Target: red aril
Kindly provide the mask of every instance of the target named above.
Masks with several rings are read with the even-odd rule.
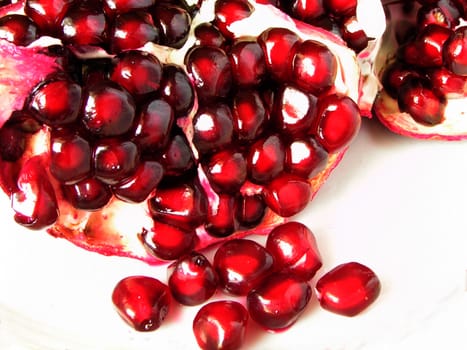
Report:
[[[112,301],[118,313],[122,318],[126,322],[137,331],[152,331],[160,327],[168,314],[171,302],[171,298],[169,289],[165,284],[154,278],[143,276],[129,276],[118,282],[115,287],[112,294]]]
[[[321,306],[325,309],[335,313],[347,316],[355,316],[372,304],[379,295],[381,287],[379,279],[371,269],[357,262],[349,262],[337,266],[321,277],[316,284],[316,293]]]
[[[34,40],[38,38],[38,29],[36,24],[30,19],[27,16],[19,14],[12,14],[0,18],[0,39],[4,39],[11,42],[16,45],[21,46],[26,46],[33,42]]]

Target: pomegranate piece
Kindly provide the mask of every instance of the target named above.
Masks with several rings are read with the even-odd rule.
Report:
[[[251,290],[262,284],[265,278],[273,272],[274,262],[272,255],[263,247],[253,240],[245,239],[235,239],[225,242],[219,247],[214,256],[213,265],[219,279],[219,286],[227,292],[236,295],[246,295]]]
[[[302,223],[292,221],[277,226],[269,233],[266,243],[266,248],[274,258],[276,271],[283,271],[308,282],[322,266],[322,260],[317,245],[316,240],[311,230]]]
[[[217,276],[210,262],[205,256],[198,252],[193,251],[188,254],[183,256],[173,263],[168,268],[168,283],[171,293],[175,300],[182,304],[191,306],[200,304],[208,300],[215,292],[217,288]]]
[[[4,39],[9,41],[14,44],[20,46],[26,46],[28,45],[38,38],[38,29],[35,23],[30,19],[26,16],[18,14],[11,14],[0,18],[0,39]]]
[[[305,282],[290,274],[275,274],[264,280],[261,285],[251,291],[247,296],[247,307],[250,317],[261,326],[267,329],[276,331],[288,328],[295,323],[306,307],[311,297],[312,293],[311,287]]]
[[[335,313],[347,316],[354,316],[360,313],[376,300],[380,292],[381,286],[379,279],[371,269],[357,262],[349,262],[337,266],[321,277],[316,284],[316,292],[320,305],[325,309]]]
[[[118,282],[115,287],[112,294],[112,301],[118,313],[122,319],[136,330],[144,332],[155,330],[161,326],[169,311],[171,300],[169,288],[165,284],[154,278],[143,276],[129,276]]]
[[[244,343],[246,330],[249,318],[248,313],[243,305],[235,301],[222,300],[209,303],[203,306],[197,313],[193,322],[193,330],[197,343],[201,349],[211,349],[234,350],[240,349]]]

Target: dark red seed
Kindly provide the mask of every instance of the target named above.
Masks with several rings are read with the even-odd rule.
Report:
[[[379,279],[371,269],[357,262],[350,262],[339,265],[322,276],[316,284],[316,293],[321,306],[325,309],[335,313],[347,316],[354,316],[360,313],[376,300],[380,292],[381,286]]]
[[[294,18],[302,20],[309,23],[325,15],[326,11],[323,4],[323,0],[293,0],[290,5],[290,10]]]
[[[311,199],[311,187],[307,180],[297,176],[285,173],[283,173],[274,179],[268,184],[266,186],[264,192],[264,199],[267,206],[280,216],[285,217],[290,217],[302,211]]]
[[[266,73],[266,66],[263,52],[261,46],[256,41],[250,40],[237,40],[230,46],[229,55],[231,63],[234,80],[239,86],[255,86],[261,83]]]
[[[169,288],[164,284],[158,280],[150,277],[142,276],[131,276],[125,278],[118,282],[113,291],[112,296],[112,301],[118,313],[124,321],[138,331],[152,331],[158,329],[165,319],[170,309],[171,300]]]
[[[409,77],[418,77],[420,74],[410,67],[400,62],[396,62],[391,64],[384,70],[382,80],[383,85],[385,90],[391,97],[396,98],[405,79]]]
[[[467,76],[456,75],[446,68],[442,67],[442,68],[432,70],[427,73],[428,76],[435,92],[441,96],[459,98],[467,96]]]
[[[155,4],[155,0],[103,0],[103,5],[108,13],[123,13],[135,10],[144,9],[151,7]]]
[[[25,15],[17,14],[11,14],[0,18],[0,39],[4,39],[13,43],[18,46],[26,46],[28,45],[38,38],[38,29],[35,23]]]
[[[136,168],[135,172],[131,177],[121,183],[111,188],[115,196],[121,200],[131,203],[139,203],[145,201],[155,190],[162,178],[164,170],[160,163],[153,161],[144,161]]]
[[[240,89],[233,98],[232,107],[232,115],[235,133],[239,140],[244,141],[253,141],[262,133],[269,119],[269,114],[258,92],[251,90]]]
[[[258,140],[252,145],[247,156],[249,176],[250,180],[256,183],[266,183],[281,173],[284,169],[285,155],[285,148],[282,140],[279,135],[274,134]]]
[[[290,274],[275,274],[270,276],[259,286],[250,292],[247,297],[247,308],[251,318],[263,327],[269,330],[282,330],[291,326],[295,323],[307,306],[312,294],[311,287],[305,282]]]
[[[19,128],[15,126],[4,125],[0,130],[0,156],[2,160],[9,162],[15,162],[21,158],[26,148],[26,133]]]
[[[112,194],[108,186],[94,178],[87,178],[75,184],[62,186],[63,192],[66,199],[71,203],[74,208],[90,211],[96,211],[104,207],[110,201]]]
[[[219,29],[223,35],[227,38],[233,38],[233,34],[230,30],[230,26],[234,23],[245,18],[249,17],[254,10],[252,6],[247,1],[243,0],[222,0],[220,1],[216,1],[215,6],[215,16],[214,23]]]
[[[163,75],[159,91],[162,97],[171,104],[175,111],[177,117],[184,117],[191,109],[194,103],[194,90],[193,86],[185,72],[180,67],[168,64],[170,65],[164,65],[163,70]]]
[[[154,22],[158,27],[160,35],[160,44],[176,48],[182,47],[188,38],[188,36],[191,24],[191,18],[188,12],[184,9],[175,5],[164,3],[160,3],[151,11]]]
[[[244,306],[236,301],[226,300],[222,300],[209,303],[203,306],[197,313],[193,322],[193,330],[197,343],[201,349],[239,350],[244,344],[246,331],[248,320],[248,313]]]
[[[262,220],[265,214],[266,206],[264,202],[263,197],[259,194],[254,194],[250,195],[246,194],[242,194],[236,197],[236,219],[242,227],[250,228],[258,225]]]
[[[455,74],[463,76],[467,76],[467,26],[463,26],[456,29],[455,31],[451,36],[446,42],[444,46],[444,59],[446,63],[446,67],[452,71]]]
[[[91,160],[92,154],[89,142],[75,133],[56,132],[51,134],[50,145],[50,172],[58,181],[64,184],[71,184],[82,180],[90,175],[91,171]]]
[[[217,152],[206,160],[204,167],[205,172],[211,186],[216,192],[223,193],[234,193],[239,190],[246,180],[247,176],[247,164],[244,155],[240,152],[228,149]]]
[[[349,47],[358,53],[364,49],[368,46],[369,39],[366,34],[363,28],[355,16],[351,16],[344,21],[341,25],[341,29],[342,37],[346,42]]]
[[[196,242],[196,235],[194,230],[186,230],[161,222],[155,221],[151,231],[144,230],[142,233],[140,238],[143,244],[143,245],[150,254],[164,260],[175,260],[188,253],[192,250]]]
[[[192,251],[179,259],[168,267],[168,283],[171,293],[175,300],[182,304],[191,306],[200,304],[208,300],[215,292],[217,288],[217,276],[210,262],[205,256],[198,252]]]
[[[181,132],[178,132],[170,139],[166,148],[160,157],[160,161],[164,168],[165,175],[170,176],[179,176],[184,175],[194,169],[196,165],[196,161],[193,152],[185,135]]]
[[[219,285],[227,292],[236,295],[246,295],[251,290],[259,286],[267,276],[273,272],[274,262],[273,258],[269,252],[255,241],[246,239],[233,239],[222,244],[215,253],[213,264],[219,279]]]
[[[295,139],[286,146],[285,151],[285,168],[287,172],[297,175],[303,178],[311,178],[313,177],[326,167],[328,159],[328,154],[320,144],[312,137],[308,137],[301,139]]]
[[[268,235],[266,243],[266,249],[271,253],[274,258],[276,270],[289,273],[305,281],[310,280],[322,266],[322,260],[317,245],[315,237],[310,229],[301,223],[292,221],[281,225],[276,226]]]
[[[68,10],[76,1],[74,0],[26,0],[24,10],[27,16],[33,20],[41,30],[43,33],[50,34],[56,33],[59,24],[62,20]]]
[[[225,44],[225,39],[224,37],[217,27],[215,27],[212,23],[207,22],[199,24],[195,29],[194,32],[196,39],[195,45],[204,46],[208,46],[221,47]]]
[[[232,196],[224,194],[219,194],[217,200],[210,201],[207,213],[207,220],[205,226],[206,231],[211,235],[217,237],[226,237],[232,234],[237,228],[237,224],[235,216],[235,198]]]
[[[323,0],[325,8],[333,14],[339,17],[346,16],[353,16],[356,14],[357,0]]]

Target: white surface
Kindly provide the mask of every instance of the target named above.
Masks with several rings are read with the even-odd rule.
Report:
[[[403,138],[386,132],[374,121],[365,121],[359,136],[340,165],[305,212],[297,218],[311,227],[315,234],[324,259],[324,267],[318,272],[319,276],[337,264],[353,260],[366,264],[378,274],[382,282],[382,293],[374,305],[357,317],[349,318],[332,314],[319,308],[315,297],[299,321],[288,331],[277,334],[262,333],[252,324],[245,349],[306,349],[323,350],[376,349],[425,349],[466,348],[467,337],[467,143],[420,141]],[[98,350],[197,349],[191,330],[191,323],[197,307],[175,310],[160,329],[152,333],[136,333],[123,323],[114,310],[110,300],[112,288],[119,279],[132,274],[149,274],[165,280],[165,267],[154,268],[130,259],[105,257],[81,250],[62,240],[55,239],[42,233],[23,230],[12,222],[7,200],[3,198],[0,216],[2,227],[0,235],[0,349],[5,350]]]

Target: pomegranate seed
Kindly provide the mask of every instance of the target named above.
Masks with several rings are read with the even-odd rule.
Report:
[[[311,22],[325,15],[326,13],[323,3],[323,0],[293,0],[287,9],[291,12],[294,18],[300,19],[306,22]]]
[[[294,324],[306,307],[312,295],[311,287],[305,282],[290,274],[276,274],[269,277],[262,282],[260,286],[250,292],[247,297],[247,307],[250,317],[260,325],[269,330],[283,330]]]
[[[308,40],[294,46],[292,61],[292,78],[299,88],[307,92],[317,95],[329,89],[334,83],[337,73],[337,61],[333,53],[324,45],[316,41]]]
[[[261,33],[257,40],[263,49],[266,65],[269,73],[278,81],[288,81],[291,73],[291,56],[292,48],[301,41],[297,34],[285,28],[270,28]]]
[[[110,79],[114,81],[127,90],[134,96],[138,97],[145,96],[158,90],[162,76],[162,65],[156,57],[148,53],[136,50],[130,50],[119,54],[114,61],[110,77]]]
[[[274,263],[273,258],[269,252],[263,247],[254,241],[246,239],[233,239],[222,244],[215,253],[213,265],[219,278],[219,286],[229,293],[237,295],[246,295],[251,290],[260,285],[265,278],[273,272]]]
[[[223,47],[225,41],[224,37],[217,27],[215,27],[212,23],[206,22],[198,25],[194,30],[194,34],[197,39],[195,45],[202,46],[206,46]]]
[[[332,94],[320,99],[318,103],[318,119],[316,135],[317,141],[330,153],[340,150],[349,144],[359,131],[361,123],[360,111],[356,103],[350,97],[336,94]]]
[[[322,276],[316,284],[316,293],[321,306],[325,309],[335,313],[347,316],[354,316],[358,314],[368,307],[378,297],[381,287],[379,279],[372,270],[362,264],[355,262],[350,262],[339,265]]]
[[[217,286],[217,276],[210,262],[205,256],[197,252],[193,251],[182,257],[168,267],[168,285],[175,300],[184,305],[192,306],[201,304],[206,301],[215,293]]]
[[[240,152],[228,149],[213,154],[205,163],[204,168],[207,177],[212,188],[219,193],[236,193],[246,181],[247,175],[247,164],[244,155]]]
[[[467,76],[467,26],[463,26],[456,29],[454,33],[446,42],[444,46],[444,59],[448,68],[455,74],[463,76]]]
[[[160,162],[164,167],[165,175],[172,176],[178,176],[183,175],[193,170],[196,164],[193,154],[187,139],[183,133],[180,132],[175,134],[169,142],[164,152],[161,156]]]
[[[71,184],[82,180],[90,175],[91,171],[91,148],[88,141],[76,134],[70,133],[60,133],[52,133],[50,143],[51,158],[50,159],[50,172],[58,181],[64,184]]]
[[[301,139],[295,139],[286,146],[285,151],[285,168],[287,172],[291,173],[303,178],[311,178],[325,168],[328,160],[328,154],[320,144],[312,137]]]
[[[118,313],[122,318],[126,322],[137,331],[153,331],[160,327],[168,314],[171,302],[170,292],[167,286],[158,280],[154,278],[143,276],[129,276],[118,282],[115,287],[112,294],[112,300]]]
[[[222,300],[209,303],[200,308],[195,317],[193,323],[193,330],[197,343],[201,349],[209,349],[236,350],[241,348],[244,343],[245,336],[248,320],[248,313],[244,306],[238,302]]]
[[[232,234],[237,228],[237,223],[235,219],[235,198],[229,195],[220,194],[217,201],[210,201],[207,214],[207,221],[205,225],[206,231],[211,235],[217,237],[226,237]]]
[[[228,145],[232,143],[233,133],[233,123],[230,109],[227,105],[221,104],[212,105],[201,107],[193,119],[193,142],[197,149],[201,154],[205,154],[209,152],[215,151],[220,148]]]
[[[26,146],[26,136],[25,132],[14,126],[4,125],[0,130],[0,156],[2,160],[9,162],[15,162],[21,158],[24,153]]]
[[[180,7],[175,5],[165,4],[158,4],[152,11],[152,15],[154,22],[158,26],[160,35],[160,44],[176,48],[182,47],[188,38],[188,36],[191,24],[191,19],[187,11]]]
[[[194,48],[185,56],[186,68],[193,81],[200,99],[206,101],[226,97],[230,91],[233,77],[231,63],[226,53],[220,48],[209,46],[199,46]]]
[[[192,230],[186,230],[161,222],[155,221],[151,231],[144,230],[141,235],[141,240],[144,246],[149,253],[163,260],[175,260],[188,253],[192,250],[196,242],[196,233]]]
[[[449,97],[459,98],[464,96],[467,92],[467,76],[461,76],[453,74],[451,71],[443,67],[441,68],[435,69],[428,72],[428,76],[431,83],[432,83],[434,92],[440,96]]]
[[[234,125],[235,133],[239,140],[244,141],[253,141],[262,133],[269,119],[269,114],[258,92],[251,90],[246,90],[242,89],[237,92],[233,98],[232,107],[232,116]]]
[[[26,0],[24,10],[27,16],[33,20],[44,34],[53,34],[57,32],[58,27],[69,8],[77,1],[74,0]]]
[[[54,190],[45,171],[46,167],[41,156],[33,156],[25,161],[20,170],[17,181],[18,190],[11,194],[11,199],[12,207],[15,212],[14,218],[16,222],[32,229],[42,229],[54,223],[58,216],[58,205]]]
[[[419,77],[418,73],[406,65],[400,62],[395,62],[387,67],[384,71],[382,81],[385,90],[391,97],[396,98],[405,79],[409,77]]]
[[[364,49],[368,46],[369,39],[366,34],[364,30],[360,24],[355,16],[351,16],[344,21],[341,25],[341,29],[342,37],[346,42],[349,47],[353,50],[358,53]]]
[[[357,0],[323,0],[325,8],[332,13],[337,16],[353,16],[356,14]]]
[[[173,180],[170,185],[160,186],[153,197],[149,200],[149,209],[154,218],[183,229],[191,230],[202,224],[205,220],[207,211],[207,199],[204,191],[200,184],[196,181],[180,183],[173,183]]]
[[[266,183],[278,175],[284,168],[285,154],[285,150],[283,142],[279,135],[274,134],[258,140],[252,145],[247,156],[249,175],[250,180],[257,183]]]
[[[155,4],[155,0],[103,0],[104,7],[108,13],[123,13],[135,10],[149,8]]]
[[[90,211],[96,211],[104,207],[110,201],[112,194],[109,188],[105,184],[94,178],[87,178],[71,185],[65,185],[62,187],[65,198],[71,203],[74,208]]]
[[[229,55],[231,63],[233,76],[236,83],[241,86],[255,86],[261,83],[266,71],[266,66],[262,49],[260,45],[254,40],[237,40],[230,46]]]
[[[276,213],[283,217],[289,217],[294,215],[303,210],[311,199],[311,191],[310,184],[304,179],[291,174],[284,173],[274,179],[265,187],[264,198],[266,205]]]
[[[83,120],[84,125],[89,132],[97,136],[103,137],[116,136],[121,135],[129,131],[132,126],[135,115],[135,104],[131,95],[124,89],[112,82],[103,81],[99,84],[95,84],[87,88],[83,104]]]
[[[153,161],[143,161],[136,169],[135,173],[130,177],[128,179],[117,185],[112,187],[112,191],[115,196],[121,200],[131,203],[139,203],[145,201],[155,190],[162,178],[164,170],[160,163]]]
[[[194,103],[194,89],[188,77],[180,67],[173,65],[165,65],[163,68],[163,75],[159,91],[164,99],[171,104],[175,111],[176,116],[181,117],[185,116],[191,109]]]
[[[26,16],[18,14],[12,14],[0,18],[0,39],[4,39],[9,41],[13,43],[18,46],[26,46],[28,45],[38,38],[38,29],[35,23],[30,19]]]
[[[51,126],[61,126],[75,121],[78,117],[81,105],[81,98],[82,92],[81,88],[78,84],[74,83],[69,80],[58,77],[57,78],[46,81],[38,86],[32,93],[29,98],[28,108],[38,120]]]
[[[215,2],[215,10],[214,8],[215,16],[214,23],[217,27],[224,36],[224,37],[232,39],[233,35],[229,28],[234,22],[244,19],[250,16],[253,11],[252,7],[247,1],[243,0],[220,0]]]
[[[262,220],[265,214],[266,204],[265,204],[262,196],[258,194],[251,195],[240,195],[237,197],[236,210],[236,219],[242,227],[249,228],[257,226]]]
[[[316,240],[311,230],[300,222],[288,222],[287,223],[277,226],[272,230],[268,236],[266,243],[266,249],[271,253],[274,258],[275,264],[276,271],[283,271],[305,281],[310,280],[321,267],[322,263],[321,257],[317,245]]]

